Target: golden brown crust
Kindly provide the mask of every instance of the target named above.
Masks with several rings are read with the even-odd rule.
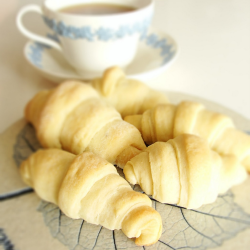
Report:
[[[39,123],[40,123],[40,116],[47,99],[50,93],[50,91],[46,90],[48,91],[41,91],[35,95],[33,99],[29,101],[25,108],[25,116],[26,120],[30,122],[37,128]]]
[[[111,230],[120,229],[130,238],[136,237],[136,244],[143,245],[150,245],[158,241],[161,234],[162,223],[160,215],[151,207],[152,201],[143,193],[135,192],[125,180],[119,176],[114,166],[105,160],[89,152],[86,152],[77,156],[58,149],[48,149],[46,150],[39,150],[22,163],[20,171],[22,177],[25,182],[34,188],[37,194],[43,199],[57,204],[64,213],[68,216],[76,219],[81,218],[90,223],[99,224]]]
[[[150,88],[145,84],[139,81],[132,79],[127,79],[123,71],[118,67],[113,67],[106,70],[103,75],[102,78],[94,79],[91,84],[99,93],[105,101],[115,107],[122,116],[123,117],[127,115],[140,114],[149,109],[161,103],[168,103],[167,97],[162,93],[158,91],[154,90]]]
[[[241,162],[250,174],[250,136],[234,128],[233,122],[228,116],[207,110],[202,104],[189,101],[184,101],[176,106],[169,104],[160,105],[143,113],[143,115],[131,116],[125,117],[124,120],[136,126],[141,132],[144,140],[147,144],[151,144],[157,141],[166,141],[184,133],[193,134],[206,139],[212,149],[221,154],[232,154],[239,158]]]
[[[138,149],[133,146],[130,146],[124,150],[120,153],[116,159],[116,162],[115,162],[119,167],[123,169],[126,163],[140,153],[141,153],[141,150]]]
[[[130,238],[135,237],[132,235],[136,235],[135,243],[140,246],[148,246],[157,242],[161,235],[162,231],[162,226],[158,226],[163,224],[162,223],[161,218],[158,212],[157,212],[152,208],[148,206],[143,206],[132,210],[125,218],[123,221],[123,232]],[[146,220],[144,219],[147,218]]]
[[[43,91],[37,94],[26,107],[26,119],[35,126],[38,139],[42,146],[46,148],[61,148],[75,154],[79,154],[85,151],[90,151],[107,160],[112,163],[115,163],[118,156],[127,148],[131,146],[139,150],[145,148],[140,132],[132,125],[122,120],[120,114],[111,106],[104,101],[100,99],[98,93],[88,84],[75,81],[69,81],[61,84],[56,88],[49,91]],[[123,162],[122,168],[126,162]]]
[[[184,134],[165,142],[157,142],[153,144],[129,161],[124,168],[124,173],[127,180],[134,184],[139,184],[144,192],[162,203],[170,203],[191,209],[200,207],[204,204],[214,202],[219,193],[227,191],[231,187],[244,181],[247,177],[245,169],[239,162],[236,157],[232,155],[228,156],[221,156],[210,149],[207,142],[203,139],[194,135]]]

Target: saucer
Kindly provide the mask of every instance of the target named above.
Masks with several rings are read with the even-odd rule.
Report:
[[[136,55],[132,63],[124,69],[125,72],[128,77],[143,81],[151,79],[157,76],[167,69],[173,62],[177,55],[177,45],[173,38],[164,32],[152,29],[145,36],[141,38]],[[66,60],[60,52],[46,45],[37,42],[29,41],[26,45],[24,51],[25,57],[32,66],[41,74],[46,78],[52,81],[59,83],[67,79],[89,80],[91,79],[84,79],[84,77],[79,75],[74,69]],[[56,36],[49,34],[48,37],[58,41]]]

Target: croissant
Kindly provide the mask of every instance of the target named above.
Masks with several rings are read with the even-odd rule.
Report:
[[[168,140],[184,133],[194,134],[203,138],[207,139],[211,148],[221,154],[232,154],[238,157],[249,173],[250,171],[250,136],[240,131],[235,128],[232,120],[227,116],[207,110],[205,108],[202,104],[188,101],[185,101],[176,106],[171,104],[161,105],[145,112],[142,115],[128,116],[124,120],[134,125],[141,131],[144,141],[149,144],[159,141],[168,141]]]
[[[111,230],[117,229],[121,229],[127,237],[131,238],[136,237],[135,243],[138,245],[150,245],[158,241],[161,235],[162,227],[161,215],[151,207],[151,201],[146,195],[134,191],[131,187],[117,172],[116,168],[105,160],[97,156],[90,152],[86,152],[77,156],[67,152],[57,149],[38,150],[25,161],[21,165],[20,172],[24,182],[35,189],[36,193],[43,199],[58,205],[63,212],[68,216],[74,219],[81,218],[92,224],[99,224]]]
[[[201,205],[214,202],[218,194],[226,192],[231,186],[238,184],[244,181],[247,176],[245,168],[239,163],[238,158],[232,155],[221,156],[217,153],[209,148],[207,141],[194,135],[187,134],[183,134],[166,142],[156,142],[130,160],[125,166],[123,171],[127,180],[133,184],[139,184],[144,192],[160,202],[176,204],[184,208],[192,209],[200,207]]]
[[[115,109],[100,98],[97,92],[90,85],[74,81],[68,81],[59,85],[55,89],[39,92],[27,105],[25,111],[25,116],[27,120],[33,124],[36,130],[37,137],[39,141],[44,148],[61,148],[75,154],[79,154],[85,151],[90,151],[111,162],[123,167],[127,161],[145,147],[143,140],[139,131],[132,125],[122,120],[121,116]]]
[[[92,85],[98,92],[103,98],[104,100],[116,108],[123,117],[127,115],[140,114],[149,109],[156,106],[158,104],[164,103],[168,103],[168,99],[164,94],[150,88],[142,82],[135,80],[131,79],[127,79],[124,73],[120,68],[116,67],[112,67],[105,71],[102,78],[94,79],[91,83]]]

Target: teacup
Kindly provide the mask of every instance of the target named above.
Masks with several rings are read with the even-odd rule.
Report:
[[[136,53],[139,40],[147,31],[152,19],[154,8],[154,0],[59,0],[45,0],[43,6],[33,5],[29,5],[22,8],[17,15],[17,25],[22,34],[30,39],[52,47],[60,51],[66,59],[77,71],[81,75],[87,78],[97,76],[107,68],[116,65],[122,68],[127,66],[133,59]],[[65,7],[88,3],[101,3],[114,4],[133,7],[135,9],[129,12],[102,15],[94,14],[81,14],[81,15],[65,13],[61,11]],[[45,23],[57,36],[59,43],[48,38],[40,36],[29,31],[25,28],[22,22],[22,16],[28,12],[36,12],[42,15]]]

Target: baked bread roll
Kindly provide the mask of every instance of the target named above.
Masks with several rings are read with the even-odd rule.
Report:
[[[20,170],[21,175],[24,182],[35,189],[36,193],[44,200],[57,204],[66,215],[74,219],[82,218],[88,222],[94,224],[101,225],[111,230],[117,229],[121,229],[128,238],[135,238],[136,245],[150,245],[158,241],[161,235],[162,227],[161,215],[151,207],[151,200],[144,194],[133,191],[131,187],[117,172],[116,168],[105,160],[97,156],[90,152],[86,152],[77,156],[67,152],[57,149],[48,149],[46,150],[39,150],[22,163]]]
[[[232,155],[222,156],[209,148],[207,141],[194,135],[183,134],[166,142],[157,142],[153,144],[129,161],[125,166],[123,171],[127,180],[133,184],[139,184],[144,192],[162,203],[172,203],[190,209],[198,208],[204,204],[210,203],[214,202],[218,194],[225,192],[232,186],[243,182],[247,176],[245,168],[239,163],[238,158]]]
[[[127,79],[124,73],[120,68],[116,67],[112,67],[105,71],[102,78],[94,79],[91,84],[98,92],[103,98],[107,102],[116,108],[123,117],[127,115],[140,114],[149,109],[156,106],[158,104],[164,103],[168,103],[168,99],[164,94],[150,88],[142,82],[135,80],[131,79]]]
[[[44,148],[60,148],[75,154],[79,154],[85,151],[90,151],[112,163],[118,164],[121,168],[130,159],[129,156],[134,156],[138,150],[145,148],[140,132],[132,125],[122,120],[120,114],[111,106],[101,99],[98,94],[90,85],[74,81],[69,81],[59,85],[54,89],[40,92],[30,101],[26,107],[25,114],[26,119],[34,125],[38,139],[41,144]],[[117,157],[120,160],[117,162]]]
[[[168,140],[184,133],[194,134],[203,138],[207,139],[211,148],[221,154],[232,154],[238,157],[249,173],[250,171],[250,136],[240,131],[235,128],[232,119],[224,115],[207,110],[205,108],[202,104],[188,101],[185,101],[176,106],[171,104],[160,105],[143,113],[143,115],[129,116],[125,117],[125,121],[129,122],[137,127],[141,132],[144,140],[147,144],[151,144],[157,141],[168,141]]]

